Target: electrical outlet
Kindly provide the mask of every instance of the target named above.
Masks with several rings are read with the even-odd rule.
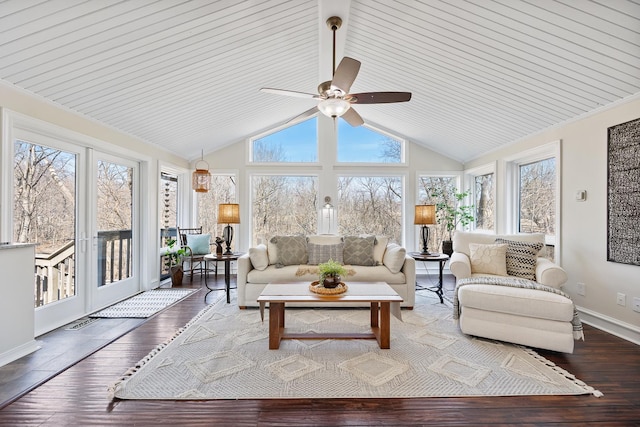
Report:
[[[577,291],[576,291],[578,295],[585,296],[586,294],[586,286],[584,283],[578,282],[577,285]]]
[[[633,311],[640,312],[640,298],[636,297],[634,297],[633,300]]]
[[[617,297],[616,301],[618,305],[622,306],[626,306],[626,295],[622,293],[617,293]]]

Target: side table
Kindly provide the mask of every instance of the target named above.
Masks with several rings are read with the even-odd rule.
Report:
[[[423,263],[430,262],[439,262],[439,276],[438,283],[437,287],[422,287],[418,288],[416,285],[416,290],[427,290],[435,293],[439,298],[441,303],[444,303],[443,296],[443,272],[445,264],[449,259],[449,256],[445,254],[435,254],[429,255],[423,254],[419,252],[410,252],[409,255],[417,261],[422,261]]]
[[[231,262],[236,260],[244,254],[239,252],[228,255],[224,255],[226,254],[218,255],[213,253],[204,256],[205,263],[208,263],[210,261],[224,261],[225,265],[225,287],[227,303],[230,303],[230,278]],[[205,273],[205,285],[209,291],[205,296],[205,298],[212,291],[219,290],[221,289],[211,288],[209,287],[207,278],[209,273]]]

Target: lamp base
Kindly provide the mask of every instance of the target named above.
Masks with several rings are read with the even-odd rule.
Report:
[[[225,255],[232,255],[233,253],[231,250],[231,244],[233,236],[233,228],[228,224],[226,225],[223,231],[223,237],[225,241],[226,247],[226,251],[222,254]]]

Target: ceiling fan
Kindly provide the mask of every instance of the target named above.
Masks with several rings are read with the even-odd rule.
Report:
[[[352,108],[352,104],[372,104],[406,102],[411,99],[411,92],[371,92],[350,94],[349,91],[359,71],[361,63],[353,58],[344,57],[336,69],[336,31],[342,26],[342,18],[333,15],[326,22],[328,27],[333,33],[333,49],[332,80],[321,83],[318,87],[318,95],[314,94],[273,88],[260,88],[262,92],[295,97],[316,99],[320,100],[318,105],[289,120],[291,121],[311,116],[318,110],[327,116],[332,118],[341,117],[352,126],[360,126],[365,122],[360,115]]]

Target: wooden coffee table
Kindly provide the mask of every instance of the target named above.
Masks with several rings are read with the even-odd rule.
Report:
[[[337,295],[322,295],[309,291],[309,283],[268,284],[258,298],[262,319],[264,320],[264,305],[269,302],[269,349],[278,349],[282,339],[376,339],[381,349],[390,349],[390,317],[393,303],[394,315],[400,316],[400,304],[403,300],[386,282],[364,283],[349,283],[347,292]],[[317,333],[309,334],[292,332],[285,329],[285,303],[302,303],[300,302],[327,303],[341,303],[366,302],[370,303],[371,323],[371,333]]]

